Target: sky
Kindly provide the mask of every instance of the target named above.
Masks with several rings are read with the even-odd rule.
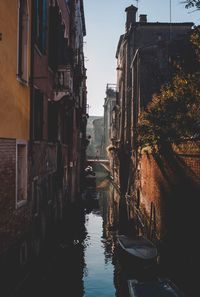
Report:
[[[84,44],[85,66],[87,70],[87,89],[88,93],[89,115],[92,116],[103,116],[103,109],[106,87],[108,83],[116,84],[116,60],[115,56],[118,42],[120,35],[125,33],[125,20],[126,22],[125,8],[131,5],[137,6],[137,1],[133,0],[84,0],[84,6],[86,26],[86,30],[87,34],[84,40]],[[143,14],[147,14],[147,20],[150,22],[170,22],[170,0],[138,0],[138,15]],[[200,11],[189,10],[185,9],[184,4],[180,3],[184,0],[171,0],[171,18],[172,22],[192,22],[196,25],[200,25]]]

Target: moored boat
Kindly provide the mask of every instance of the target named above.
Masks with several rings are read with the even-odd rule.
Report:
[[[123,251],[127,253],[127,255],[131,256],[136,259],[143,261],[156,260],[158,254],[156,246],[149,240],[141,236],[140,236],[133,238],[129,237],[125,235],[118,235],[118,242]]]
[[[88,166],[85,170],[85,186],[86,188],[90,187],[95,188],[96,186],[96,175],[91,166]]]
[[[170,280],[166,278],[167,279],[159,279],[151,281],[146,281],[144,282],[140,281],[135,280],[137,279],[129,280],[128,281],[128,285],[130,297],[185,297],[185,296],[175,284]]]

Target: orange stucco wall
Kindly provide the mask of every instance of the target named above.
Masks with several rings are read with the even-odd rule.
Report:
[[[4,138],[27,139],[29,138],[29,111],[30,93],[28,85],[23,84],[17,80],[17,52],[18,30],[18,0],[8,0],[6,1],[0,1],[0,32],[2,35],[2,39],[0,42],[0,137]],[[28,42],[29,48],[28,53],[30,49],[30,32]],[[29,12],[29,18],[30,16],[30,1],[28,0]],[[29,72],[30,59],[28,54],[28,64]]]

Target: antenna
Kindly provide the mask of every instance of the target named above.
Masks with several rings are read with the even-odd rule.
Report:
[[[136,6],[138,9],[138,4],[139,0],[133,0],[137,2],[137,6]]]
[[[137,8],[138,9],[138,4],[139,0],[133,0],[136,1],[136,6]],[[136,14],[138,19],[138,11],[137,9],[137,12]]]
[[[171,31],[172,27],[171,29],[172,15],[172,7],[171,0],[169,0],[169,4],[170,8],[169,6],[170,10],[170,38],[169,38],[171,41]]]

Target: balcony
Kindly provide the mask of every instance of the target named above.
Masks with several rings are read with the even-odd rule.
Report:
[[[68,96],[72,95],[73,91],[73,80],[72,71],[70,66],[59,66],[58,69],[55,74],[54,81],[54,101],[58,101],[62,99],[64,96]]]

